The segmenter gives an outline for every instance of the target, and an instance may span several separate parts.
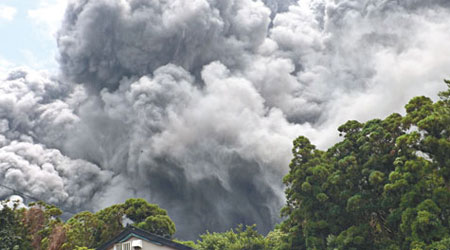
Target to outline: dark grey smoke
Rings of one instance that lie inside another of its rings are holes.
[[[169,63],[177,64],[191,72],[198,73],[204,65],[214,60],[218,60],[230,67],[242,67],[243,57],[256,49],[263,41],[266,36],[270,12],[260,1],[185,1],[181,0],[169,1],[118,1],[100,0],[98,1],[76,1],[68,6],[65,20],[58,36],[58,44],[61,53],[60,64],[63,72],[68,78],[77,82],[84,82],[94,85],[99,89],[106,87],[115,90],[121,77],[149,74],[159,67]]]
[[[349,119],[368,119],[399,111],[409,98],[418,94],[434,95],[442,87],[441,78],[448,77],[450,65],[450,7],[448,1],[320,0],[285,1],[222,0],[166,1],[132,0],[77,0],[70,3],[57,38],[60,55],[61,76],[52,77],[29,70],[13,71],[0,85],[0,182],[61,205],[96,210],[132,197],[143,197],[166,208],[177,225],[177,237],[193,239],[206,230],[222,231],[241,223],[256,224],[263,234],[280,221],[279,211],[284,201],[282,178],[288,171],[292,140],[301,133],[323,148],[337,140],[336,126]],[[0,196],[10,195],[2,190]]]

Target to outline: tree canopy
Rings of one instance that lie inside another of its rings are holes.
[[[175,233],[175,225],[165,210],[154,204],[149,203],[143,199],[132,198],[127,200],[121,204],[116,204],[101,210],[96,213],[85,211],[76,214],[64,223],[59,217],[63,213],[59,208],[42,202],[32,203],[26,208],[11,207],[4,205],[0,212],[0,249],[42,249],[57,250],[62,249],[66,250],[71,249],[91,249],[99,246],[116,235],[124,229],[124,225],[128,222],[132,225],[161,236],[169,238]],[[3,202],[5,205],[8,201]]]
[[[168,215],[166,211],[157,205],[149,203],[143,199],[137,198],[127,199],[123,204],[116,204],[101,210],[94,214],[87,211],[83,212],[77,214],[67,221],[66,228],[68,240],[64,245],[69,249],[76,247],[96,247],[111,239],[111,238],[119,233],[124,229],[124,225],[128,222],[132,225],[158,235],[169,238],[175,233],[175,225]]]
[[[406,106],[406,116],[394,113],[383,120],[376,119],[361,123],[357,121],[349,121],[338,128],[343,140],[325,151],[319,150],[305,137],[301,136],[294,141],[293,154],[289,174],[285,176],[284,181],[287,186],[286,193],[287,203],[281,214],[288,217],[281,227],[289,236],[289,249],[449,249],[450,235],[450,110],[449,102],[450,82],[446,81],[449,89],[439,94],[441,100],[434,102],[428,97],[414,97]]]
[[[31,248],[31,241],[29,236],[28,236],[23,228],[23,221],[22,223],[24,209],[18,209],[18,203],[13,201],[11,207],[6,204],[10,201],[4,201],[0,203],[0,250],[14,250],[27,249]]]

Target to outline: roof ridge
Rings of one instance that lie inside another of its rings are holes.
[[[163,237],[149,232],[129,224],[118,234],[110,240],[106,242],[97,248],[97,250],[105,250],[110,246],[115,243],[120,242],[120,240],[126,237],[131,233],[135,233],[142,237],[146,240],[151,242],[154,241],[163,245],[167,246],[172,247],[178,250],[196,250],[190,247],[173,241],[174,240],[168,239]]]

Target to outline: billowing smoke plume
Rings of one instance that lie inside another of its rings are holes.
[[[131,197],[143,197],[166,208],[174,220],[181,238],[193,238],[206,230],[221,231],[240,223],[257,225],[265,233],[280,221],[279,210],[283,203],[282,175],[287,174],[292,140],[300,134],[307,135],[318,145],[323,147],[337,141],[335,128],[347,119],[367,119],[401,110],[402,105],[412,96],[422,94],[433,95],[442,87],[441,80],[450,73],[450,5],[448,1],[320,0],[257,0],[182,0],[160,1],[138,0],[75,0],[68,5],[64,21],[57,37],[61,74],[55,78],[28,70],[16,70],[2,81],[0,89],[0,182],[62,206],[96,210]]]
[[[1,184],[21,190],[52,203],[64,202],[65,206],[83,207],[89,200],[91,196],[105,184],[112,177],[112,171],[102,170],[98,166],[81,159],[72,159],[63,155],[61,151],[52,147],[54,145],[60,145],[67,135],[64,134],[80,119],[73,112],[72,107],[78,104],[76,90],[73,91],[71,96],[64,96],[69,87],[47,77],[34,73],[30,73],[25,70],[17,70],[10,73],[7,79],[3,81],[0,90],[0,160]],[[0,189],[3,198],[8,190]]]

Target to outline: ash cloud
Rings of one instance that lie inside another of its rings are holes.
[[[69,95],[64,99],[64,93],[70,88],[45,75],[24,69],[20,69],[11,72],[1,85],[0,94],[0,183],[40,198],[51,203],[59,204],[67,208],[75,207],[82,208],[88,208],[92,206],[90,199],[97,190],[111,178],[112,172],[104,170],[87,161],[80,159],[73,159],[62,154],[60,150],[51,146],[58,145],[66,139],[66,133],[79,119],[73,111],[73,96]],[[1,189],[0,197],[5,197],[11,191]]]
[[[261,1],[245,0],[226,1],[208,0],[185,1],[103,0],[76,0],[69,4],[60,30],[57,37],[61,75],[49,76],[29,70],[18,70],[10,73],[0,86],[0,135],[1,181],[58,204],[96,210],[131,197],[143,197],[166,208],[177,225],[177,237],[193,239],[206,230],[217,231],[225,230],[239,223],[256,224],[263,234],[280,221],[279,211],[284,201],[282,178],[288,171],[292,140],[299,135],[306,135],[322,148],[337,141],[336,126],[349,119],[366,119],[385,116],[393,111],[400,111],[405,102],[414,95],[435,95],[442,86],[441,79],[448,76],[450,45],[450,11],[448,1],[390,1],[272,0]]]
[[[270,11],[261,1],[212,1],[198,0],[189,2],[180,0],[168,1],[115,1],[101,0],[99,1],[76,1],[68,6],[66,17],[57,39],[61,54],[60,62],[63,73],[71,80],[88,83],[100,89],[104,87],[114,90],[123,76],[148,75],[161,66],[171,63],[179,65],[191,72],[198,73],[205,64],[215,60],[219,60],[231,67],[241,67],[246,55],[255,50],[264,40],[270,20]]]

